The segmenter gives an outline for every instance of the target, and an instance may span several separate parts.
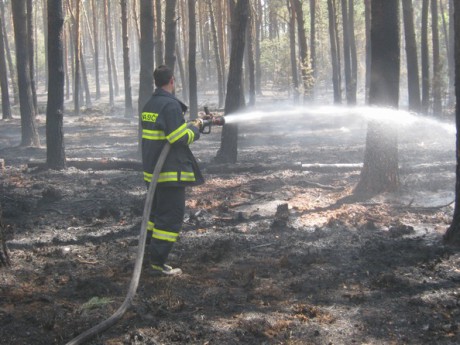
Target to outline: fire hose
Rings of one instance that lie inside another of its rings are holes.
[[[137,255],[133,273],[127,294],[123,303],[113,315],[71,340],[65,345],[79,345],[111,327],[122,317],[131,304],[136,293],[141,273],[144,255],[147,232],[147,226],[152,206],[155,191],[160,173],[162,168],[171,148],[171,144],[167,141],[161,152],[156,165],[152,174],[152,178],[149,186],[143,211],[143,215],[138,243]],[[202,120],[202,127],[199,131],[204,134],[210,134],[212,125],[223,126],[225,122],[224,116],[217,116],[211,115],[205,106],[205,116]]]
[[[76,345],[81,344],[86,341],[109,328],[117,322],[123,315],[131,304],[136,293],[141,273],[144,255],[146,238],[147,236],[147,226],[157,183],[161,170],[171,147],[172,146],[167,142],[162,150],[152,175],[152,178],[149,186],[143,211],[143,215],[141,227],[138,244],[137,255],[133,273],[127,294],[123,303],[115,313],[107,319],[81,334],[70,341],[65,345]]]

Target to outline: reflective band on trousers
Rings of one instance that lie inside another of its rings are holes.
[[[165,182],[178,182],[179,180],[178,176],[178,172],[162,172],[159,177],[158,179],[158,183]],[[192,172],[186,172],[182,171],[181,173],[180,171],[180,181],[188,182],[192,182],[196,181],[195,174]],[[144,173],[144,180],[147,182],[151,182],[151,181],[153,174],[145,172]]]
[[[162,240],[170,242],[176,242],[179,234],[174,232],[170,232],[154,228],[152,237],[156,239]]]

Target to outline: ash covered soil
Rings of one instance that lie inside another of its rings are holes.
[[[134,304],[118,323],[87,344],[456,344],[460,343],[460,257],[458,249],[444,245],[441,239],[452,218],[455,181],[455,133],[431,122],[422,122],[400,127],[400,174],[402,184],[400,193],[361,197],[353,196],[352,190],[358,180],[364,149],[366,121],[349,114],[331,119],[324,115],[292,120],[287,118],[240,124],[238,164],[217,164],[212,161],[220,145],[220,129],[216,128],[192,146],[207,179],[207,184],[189,190],[183,232],[170,257],[170,265],[181,267],[184,273],[178,277],[153,277],[143,270]],[[109,317],[123,302],[133,270],[146,190],[137,164],[116,168],[116,163],[136,160],[137,119],[124,119],[122,109],[111,111],[100,108],[77,117],[67,116],[65,122],[66,149],[69,166],[65,171],[46,171],[31,163],[45,160],[45,148],[20,148],[20,120],[0,121],[0,157],[6,161],[0,177],[0,198],[12,267],[0,269],[0,344],[62,344]],[[44,114],[38,120],[42,139],[45,131]],[[74,167],[78,159],[88,162],[89,168]],[[115,162],[110,170],[102,168],[106,162]]]

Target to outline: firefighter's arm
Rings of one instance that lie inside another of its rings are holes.
[[[166,120],[166,138],[171,145],[189,145],[200,138],[200,129],[195,122],[190,122],[186,123],[183,117],[179,106],[171,106],[166,112],[167,114],[165,118]]]

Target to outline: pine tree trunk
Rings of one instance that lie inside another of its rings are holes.
[[[371,44],[371,69],[370,104],[384,107],[397,108],[399,100],[400,49],[399,42],[399,0],[373,0],[371,8],[372,13]],[[396,191],[399,187],[398,160],[398,148],[397,129],[390,125],[375,121],[371,121],[368,126],[363,169],[358,184],[355,189],[356,194],[376,194],[388,191]]]
[[[165,56],[164,60],[166,65],[174,72],[176,61],[176,57],[175,53],[176,49],[176,12],[175,14],[177,0],[169,0],[166,2],[165,15]]]
[[[163,30],[162,19],[163,21],[161,0],[155,0],[155,24],[156,22],[155,31],[155,60],[157,66],[161,65],[165,63],[164,56]]]
[[[106,57],[107,67],[107,71],[109,91],[109,101],[110,107],[114,107],[115,104],[114,99],[114,93],[113,76],[111,56],[110,49],[110,40],[108,16],[109,15],[108,10],[108,0],[104,0],[103,4],[104,8],[104,19],[105,41]]]
[[[64,21],[64,16],[62,0],[48,0],[48,39],[49,57],[48,64],[49,76],[48,95],[46,119],[46,124],[47,166],[51,169],[61,170],[65,168],[66,164],[63,129],[64,101],[64,84],[65,80],[64,71],[64,50],[63,43]]]
[[[365,12],[365,34],[366,38],[365,51],[366,56],[365,58],[366,64],[365,71],[366,69],[365,76],[365,104],[369,104],[369,96],[370,80],[371,72],[370,74],[371,56],[370,31],[371,29],[371,0],[364,0]]]
[[[35,117],[35,110],[33,102],[32,91],[30,79],[29,54],[28,50],[26,0],[15,0],[12,3],[13,18],[16,47],[16,61],[18,80],[21,118],[21,131],[22,133],[21,146],[40,146],[38,133],[36,128]]]
[[[258,95],[262,95],[262,72],[261,61],[260,56],[261,58],[261,49],[260,45],[261,37],[261,28],[262,22],[261,18],[262,14],[262,9],[261,0],[256,0],[255,27],[255,76],[256,92]],[[298,81],[297,83],[297,89],[298,87]]]
[[[79,102],[80,98],[80,57],[81,59],[80,50],[81,46],[80,45],[80,0],[76,0],[76,5],[74,21],[74,40],[75,38],[74,45],[74,56],[75,60],[74,65],[75,66],[74,91],[73,98],[74,96],[74,114],[78,116],[80,115],[80,106]]]
[[[5,16],[4,5],[3,1],[0,1],[0,9],[2,21],[1,20],[2,27],[4,34],[4,45],[6,54],[6,58],[8,65],[8,69],[10,73],[10,81],[12,86],[13,94],[13,103],[14,105],[19,103],[19,92],[17,80],[17,73],[15,68],[13,64],[13,61],[9,44],[8,36],[5,24]]]
[[[125,102],[125,117],[130,118],[133,114],[132,96],[131,85],[131,73],[130,68],[129,49],[128,26],[128,17],[127,0],[120,0],[121,10],[122,35],[123,47],[123,56],[124,78]]]
[[[189,79],[189,111],[191,119],[196,119],[198,112],[197,82],[196,57],[196,46],[197,42],[196,31],[196,0],[188,0],[189,31],[188,59]]]
[[[42,0],[42,7],[43,19],[44,37],[44,41],[45,65],[45,84],[47,88],[48,83],[48,77],[49,73],[48,66],[48,32],[47,27],[48,23],[47,6],[47,0]],[[45,90],[48,91],[47,89]]]
[[[140,0],[140,32],[141,36],[140,47],[140,65],[139,88],[138,113],[141,112],[145,104],[152,94],[153,92],[153,77],[154,55],[154,28],[153,5],[151,0]]]
[[[115,96],[119,96],[118,67],[117,69],[116,59],[114,53],[114,39],[113,35],[114,27],[112,24],[112,18],[113,12],[111,9],[111,1],[107,1],[107,14],[108,36],[108,47],[110,55],[110,59],[109,60],[111,65],[112,77],[112,81],[114,88],[114,92]]]
[[[310,54],[312,74],[313,81],[314,85],[317,78],[317,74],[316,49],[316,0],[310,0]],[[314,86],[313,88],[313,97],[314,95]]]
[[[238,0],[231,17],[232,40],[229,71],[227,85],[227,93],[225,103],[225,114],[229,114],[234,113],[243,108],[245,104],[243,86],[243,62],[245,42],[245,35],[249,14],[249,0]],[[237,161],[238,132],[238,124],[226,124],[222,131],[221,146],[215,159],[219,162],[234,163]]]
[[[442,117],[442,69],[440,56],[439,35],[439,30],[438,21],[439,21],[437,0],[431,0],[432,29],[433,68],[433,112],[434,116],[438,117]]]
[[[3,23],[1,16],[0,19],[0,83],[2,106],[2,119],[12,119],[11,110],[9,95],[9,91],[7,73],[7,67],[6,63],[4,42]]]
[[[217,28],[216,30],[214,11],[213,12],[212,2],[208,0],[207,2],[209,13],[210,22],[212,37],[214,48],[214,54],[216,66],[217,76],[218,98],[218,106],[220,107],[223,105],[224,101],[223,78],[222,70],[223,70],[221,66],[222,62],[218,45]]]
[[[422,111],[426,114],[428,113],[430,101],[430,88],[429,65],[428,38],[428,26],[429,0],[423,0],[422,7],[421,35],[421,56],[422,78]]]
[[[357,58],[356,43],[354,29],[355,24],[354,23],[354,0],[349,0],[348,17],[348,26],[349,36],[350,52],[351,68],[350,91],[350,104],[355,105],[357,101],[357,83],[358,67]]]
[[[290,0],[287,0],[287,5],[289,16],[289,31],[290,53],[291,70],[292,78],[293,101],[296,105],[299,101],[299,85],[297,63],[296,48],[296,44],[295,35],[296,29],[295,22],[296,24],[295,12],[292,7]]]
[[[96,3],[97,0],[91,0],[92,14],[93,34],[94,56],[93,54],[94,65],[94,69],[96,89],[96,99],[99,99],[101,96],[100,82],[99,59],[99,33],[98,26],[99,22],[98,17],[98,13]]]
[[[248,100],[248,106],[255,106],[256,102],[255,77],[255,73],[254,50],[254,29],[253,31],[254,23],[254,14],[250,6],[249,11],[249,15],[247,28],[246,32],[247,42],[246,40],[247,54],[248,68],[246,73],[248,76],[249,81]]]
[[[341,104],[342,100],[341,89],[341,80],[340,63],[338,53],[338,45],[336,25],[336,13],[335,0],[328,0],[328,7],[329,29],[330,44],[331,50],[332,72],[332,78],[334,94],[334,104]]]
[[[459,245],[460,243],[460,137],[457,135],[456,144],[457,161],[456,170],[455,202],[454,214],[453,217],[452,222],[445,235],[444,234],[444,239],[447,243]],[[456,105],[456,126],[457,134],[460,132],[460,40],[456,39],[454,47],[455,53],[455,83]],[[454,12],[454,30],[456,34],[460,33],[460,0],[453,0]]]
[[[35,74],[34,51],[34,40],[33,9],[33,4],[32,0],[27,0],[27,29],[29,58],[30,76],[30,81],[34,111],[35,115],[39,114],[38,113],[37,95],[36,91]]]
[[[412,0],[403,0],[402,4],[403,6],[404,29],[405,35],[405,47],[407,63],[408,85],[409,110],[417,113],[421,111],[420,88],[419,74],[416,39],[414,24],[414,18]]]
[[[449,108],[453,108],[455,103],[455,57],[454,59],[455,53],[455,43],[456,39],[454,27],[454,4],[453,0],[449,0],[449,27],[448,32],[449,32],[448,36],[449,44],[448,42],[449,48],[448,61],[449,81],[448,104]]]

